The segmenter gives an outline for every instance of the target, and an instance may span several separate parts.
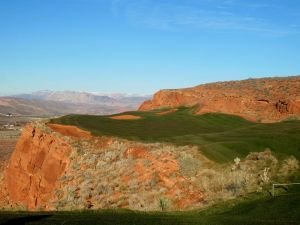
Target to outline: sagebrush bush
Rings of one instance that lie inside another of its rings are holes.
[[[180,154],[183,156],[179,157],[180,171],[182,174],[182,175],[190,177],[193,176],[195,176],[197,172],[201,169],[202,164],[200,160],[197,159],[192,157],[191,155],[187,154]]]
[[[299,170],[299,162],[294,156],[290,156],[290,157],[283,161],[283,163],[280,169],[279,170],[279,174],[284,177],[286,181],[288,180],[292,180],[295,172],[298,170]]]
[[[244,161],[238,158],[236,158],[231,165],[225,165],[220,168],[205,169],[200,171],[197,177],[196,183],[201,190],[205,193],[205,199],[209,202],[213,202],[218,200],[224,200],[246,194],[255,191],[260,191],[271,182],[273,177],[276,175],[278,168],[277,159],[268,151],[263,152],[255,152],[248,155]],[[284,170],[289,172],[291,168],[296,168],[297,163],[291,159],[285,162]]]

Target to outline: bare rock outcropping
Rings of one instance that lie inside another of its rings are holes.
[[[191,88],[168,90],[162,90],[156,93],[152,100],[144,102],[140,107],[139,110],[144,111],[165,107],[173,107],[198,105],[196,112],[198,114],[202,114],[214,112],[237,115],[253,121],[270,122],[279,121],[291,117],[300,117],[300,76],[294,76],[296,77],[276,78],[251,79],[240,81],[220,82],[201,85]]]
[[[43,132],[40,128],[30,125],[25,128],[21,137],[12,156],[6,171],[5,181],[10,203],[17,206],[23,205],[29,209],[35,209],[40,208],[51,209],[52,207],[50,203],[55,189],[58,188],[58,179],[61,177],[69,163],[69,156],[71,152],[71,147],[62,138]]]

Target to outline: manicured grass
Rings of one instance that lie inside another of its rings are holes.
[[[115,136],[137,141],[150,142],[168,142],[180,145],[197,145],[206,156],[218,162],[227,162],[238,156],[243,157],[252,151],[262,151],[266,148],[270,148],[279,157],[284,157],[287,155],[293,155],[300,160],[300,121],[295,120],[269,124],[254,123],[235,116],[215,113],[202,115],[196,115],[192,113],[193,108],[180,107],[179,110],[173,113],[161,116],[156,114],[157,111],[147,112],[129,112],[117,115],[124,115],[128,114],[141,116],[143,118],[136,120],[115,120],[107,116],[73,115],[69,115],[59,118],[51,120],[52,123],[56,123],[68,125],[74,125],[86,130],[90,131],[95,135],[102,135]]]
[[[293,190],[276,197],[266,196],[259,194],[251,194],[245,199],[234,200],[220,204],[205,210],[200,211],[178,212],[163,213],[159,212],[147,213],[122,210],[111,210],[93,211],[71,212],[43,213],[13,212],[0,212],[0,224],[35,224],[48,225],[52,224],[79,225],[87,224],[104,225],[249,225],[298,225],[300,220],[300,188],[294,187]]]

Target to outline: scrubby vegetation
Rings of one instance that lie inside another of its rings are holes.
[[[293,181],[299,168],[299,162],[294,156],[279,161],[268,148],[262,152],[251,152],[244,160],[237,157],[229,163],[219,164],[204,157],[196,146],[177,146],[170,144],[155,143],[151,144],[143,144],[117,138],[98,137],[91,140],[81,139],[74,139],[65,137],[73,146],[70,165],[64,176],[60,180],[62,188],[56,191],[56,197],[53,202],[57,210],[79,210],[109,208],[126,208],[144,211],[168,211],[204,208],[221,202],[246,196],[250,193],[259,192],[268,193],[272,182]]]
[[[291,188],[278,197],[272,197],[264,195],[261,193],[248,195],[242,199],[229,201],[215,205],[209,209],[185,212],[158,212],[148,213],[123,210],[82,211],[66,212],[35,213],[21,212],[0,212],[0,224],[29,224],[50,225],[54,224],[77,225],[87,224],[104,225],[134,225],[132,224],[146,225],[226,225],[298,225],[300,220],[300,190],[296,188]]]
[[[181,152],[185,152],[188,148],[183,147],[178,151],[178,147],[160,144],[136,145],[136,143],[117,139],[107,140],[99,138],[93,142],[89,142],[82,140],[73,140],[74,151],[71,156],[71,163],[67,172],[60,180],[63,188],[55,193],[57,198],[54,201],[57,210],[112,208],[127,208],[146,211],[155,210],[177,209],[176,203],[181,197],[185,197],[189,194],[188,187],[190,182],[186,180],[180,181],[180,169],[175,164],[173,169],[168,167],[172,165],[172,160],[176,160],[176,153]],[[176,185],[184,185],[177,188],[177,196],[168,196],[171,187],[165,184],[164,178]],[[102,145],[109,140],[109,145]],[[167,176],[173,176],[170,180]],[[173,197],[172,202],[169,199]]]
[[[159,111],[145,112],[128,112],[123,114],[139,115],[142,119],[132,120],[115,120],[107,116],[68,115],[60,118],[54,119],[50,122],[68,125],[74,125],[86,130],[90,131],[95,135],[103,135],[120,137],[135,141],[152,142],[166,142],[173,143],[177,145],[197,145],[202,152],[209,158],[218,162],[230,162],[236,157],[244,158],[251,152],[256,151],[262,151],[267,148],[271,149],[280,159],[293,154],[299,161],[300,157],[300,121],[296,120],[269,124],[256,123],[248,121],[236,116],[220,114],[216,114],[196,115],[192,113],[193,108],[182,108],[172,113],[164,115],[157,115]]]

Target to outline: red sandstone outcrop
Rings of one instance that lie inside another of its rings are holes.
[[[251,79],[240,81],[236,81],[212,83],[184,89],[162,90],[156,93],[152,100],[144,102],[140,107],[139,110],[143,111],[166,107],[191,106],[198,104],[196,114],[202,114],[214,112],[237,115],[250,120],[266,122],[279,121],[291,117],[300,117],[300,76],[295,77],[279,78]]]
[[[9,196],[9,200],[12,205],[23,205],[28,207],[28,209],[36,209],[40,208],[51,209],[52,207],[50,203],[55,189],[58,188],[58,179],[61,177],[69,163],[69,155],[71,152],[71,148],[63,139],[51,134],[48,134],[33,125],[28,125],[24,130],[22,135],[11,158],[10,162],[6,171],[5,181]]]

